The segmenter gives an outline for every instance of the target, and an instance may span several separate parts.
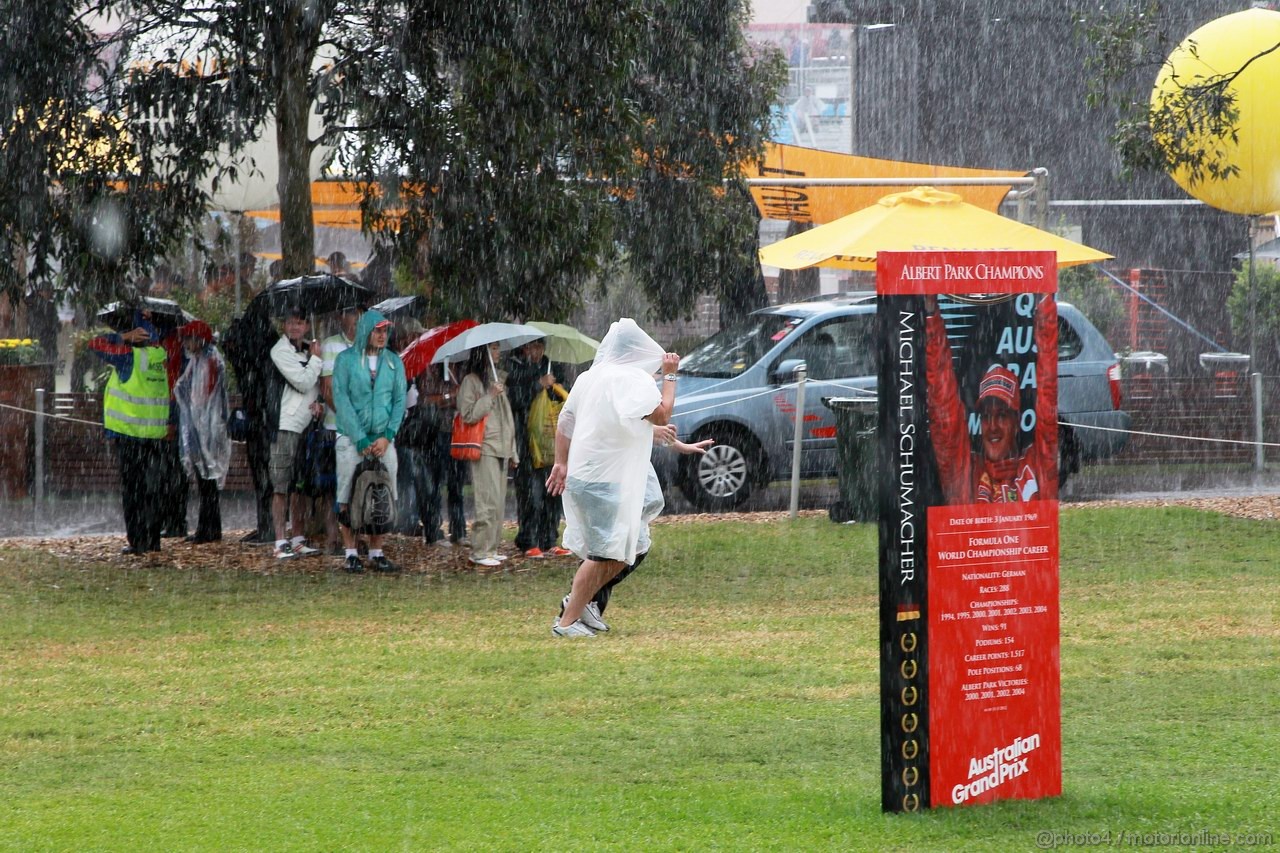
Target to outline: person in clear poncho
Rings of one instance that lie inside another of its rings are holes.
[[[558,636],[590,636],[593,632],[579,620],[595,593],[636,559],[638,543],[647,523],[642,517],[655,427],[667,425],[673,408],[679,355],[666,352],[629,317],[613,323],[601,343],[591,368],[579,377],[561,413],[557,429],[555,463],[547,480],[548,494],[563,494],[566,525],[562,544],[584,560],[574,577],[571,593],[552,632]],[[661,368],[664,375],[659,392],[652,375]]]
[[[646,478],[641,513],[641,525],[636,547],[637,553],[634,561],[626,565],[594,594],[579,617],[579,621],[593,632],[610,631],[608,624],[603,621],[603,614],[608,606],[614,588],[638,568],[645,559],[651,543],[649,524],[661,514],[665,506],[665,501],[656,472],[650,462]],[[714,439],[706,439],[690,444],[678,441],[676,425],[670,423],[664,426],[653,426],[653,442],[655,446],[664,447],[681,454],[705,454],[708,447],[714,443]],[[569,602],[570,595],[566,594],[561,602],[561,616]]]
[[[206,323],[197,320],[180,327],[178,333],[186,353],[186,365],[174,388],[174,395],[179,411],[179,450],[183,465],[197,481],[200,507],[196,531],[188,540],[198,543],[218,541],[222,536],[219,496],[230,465],[231,445],[227,427],[230,412],[226,388],[226,368],[222,357],[214,345],[212,330]]]

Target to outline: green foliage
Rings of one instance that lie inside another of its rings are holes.
[[[1060,270],[1058,276],[1059,298],[1074,305],[1081,310],[1109,341],[1123,340],[1123,335],[1118,334],[1127,320],[1127,313],[1123,298],[1110,280],[1094,271],[1092,265],[1083,265]]]
[[[583,291],[620,254],[629,260],[659,319],[688,314],[698,293],[717,292],[744,266],[755,268],[754,253],[743,250],[755,212],[723,193],[722,183],[759,151],[782,68],[773,55],[753,55],[740,32],[746,7],[740,0],[688,4],[655,0],[553,2],[491,0],[462,7],[440,1],[413,5],[406,23],[388,20],[391,30],[374,34],[391,47],[382,65],[365,67],[351,97],[367,133],[347,138],[342,157],[357,173],[374,174],[395,162],[394,182],[371,183],[365,206],[378,229],[380,210],[400,210],[392,237],[439,314],[565,318],[579,306]]]
[[[1254,261],[1253,305],[1251,309],[1249,271],[1247,266],[1237,269],[1227,304],[1234,339],[1239,342],[1253,342],[1256,352],[1257,363],[1251,368],[1266,373],[1280,372],[1280,269],[1268,261]]]
[[[785,75],[780,56],[749,49],[741,30],[749,8],[744,0],[553,0],[486,0],[465,4],[442,0],[405,4],[384,0],[246,0],[195,7],[181,0],[100,0],[93,8],[120,25],[107,41],[98,41],[76,16],[78,5],[60,0],[33,18],[30,39],[7,39],[0,55],[4,114],[26,117],[4,136],[0,215],[8,258],[30,257],[35,280],[53,279],[92,306],[129,296],[157,263],[191,233],[209,201],[203,189],[257,168],[226,156],[262,134],[264,118],[274,116],[280,159],[285,274],[308,272],[314,262],[308,168],[312,148],[321,141],[341,146],[343,167],[367,181],[366,226],[398,250],[436,315],[564,319],[579,306],[584,286],[623,248],[662,318],[688,314],[698,293],[736,289],[758,268],[747,240],[755,212],[721,190],[761,149],[774,96]],[[0,265],[4,286],[15,293],[22,285],[12,263]],[[308,138],[307,117],[314,109],[323,119],[321,138]],[[68,151],[67,140],[93,140],[92,156]],[[87,122],[89,104],[109,119]]]
[[[1173,48],[1182,41],[1182,35],[1165,31],[1160,0],[1145,0],[1100,7],[1082,19],[1080,33],[1092,49],[1085,66],[1088,73],[1087,100],[1090,107],[1113,107],[1119,112],[1110,140],[1126,171],[1185,171],[1191,184],[1233,176],[1240,168],[1226,158],[1225,142],[1235,143],[1238,116],[1232,85],[1242,68],[1223,69],[1221,74],[1187,83],[1175,83],[1164,99],[1154,107],[1151,102],[1151,87]]]
[[[656,525],[652,557],[613,594],[610,634],[583,642],[554,641],[547,630],[574,566],[556,560],[496,576],[414,572],[395,578],[280,569],[255,550],[262,571],[76,563],[48,553],[5,549],[0,571],[0,661],[6,688],[0,837],[13,849],[546,849],[575,846],[628,850],[1030,850],[1039,833],[1273,832],[1280,801],[1270,757],[1280,750],[1273,705],[1280,658],[1275,625],[1280,527],[1184,509],[1070,508],[1062,510],[1062,701],[1064,797],[898,816],[880,813],[876,526],[834,525],[824,519]]]

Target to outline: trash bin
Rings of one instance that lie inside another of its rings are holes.
[[[1199,354],[1199,363],[1214,376],[1213,394],[1214,398],[1233,398],[1243,396],[1246,383],[1245,378],[1249,370],[1250,356],[1243,353],[1214,352]]]
[[[878,399],[873,396],[862,397],[823,397],[822,402],[835,414],[839,497],[829,510],[830,520],[842,523],[850,520],[873,521],[878,517],[876,486],[876,437],[878,421]]]
[[[1150,399],[1155,398],[1158,384],[1169,377],[1169,359],[1164,354],[1152,351],[1135,351],[1120,358],[1122,365],[1122,376],[1125,382],[1126,398],[1137,399]]]

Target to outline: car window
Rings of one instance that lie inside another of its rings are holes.
[[[841,317],[821,324],[807,331],[782,355],[783,359],[801,358],[806,361],[808,379],[829,380],[874,374],[872,343],[873,314]]]
[[[1080,336],[1065,318],[1058,316],[1058,353],[1059,361],[1068,361],[1076,358],[1082,353],[1084,345]]]
[[[750,315],[742,321],[722,330],[706,340],[683,357],[680,364],[680,372],[689,375],[722,378],[736,377],[753,365],[779,342],[785,339],[803,322],[803,318],[783,314],[768,313]]]

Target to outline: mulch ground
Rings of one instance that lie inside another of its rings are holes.
[[[167,567],[175,569],[220,569],[264,575],[289,574],[322,574],[339,570],[341,558],[327,555],[281,560],[274,559],[270,546],[241,544],[240,540],[248,530],[228,530],[221,542],[196,545],[177,539],[163,539],[162,550],[141,558],[119,554],[125,543],[123,535],[87,536],[59,538],[19,537],[0,540],[0,549],[38,550],[76,562],[143,567]],[[445,575],[466,573],[479,575],[530,572],[545,568],[577,565],[574,557],[524,558],[508,542],[503,552],[510,558],[499,567],[480,567],[469,562],[470,548],[428,546],[418,538],[390,535],[386,545],[387,554],[408,573]],[[1081,508],[1121,506],[1134,507],[1187,507],[1249,519],[1266,520],[1280,519],[1280,495],[1256,495],[1252,496],[1148,500],[1113,500],[1060,504],[1065,513]],[[660,517],[655,525],[694,525],[716,521],[732,521],[762,524],[777,523],[790,517],[788,511],[687,514]],[[801,517],[827,517],[827,510],[802,510]]]

